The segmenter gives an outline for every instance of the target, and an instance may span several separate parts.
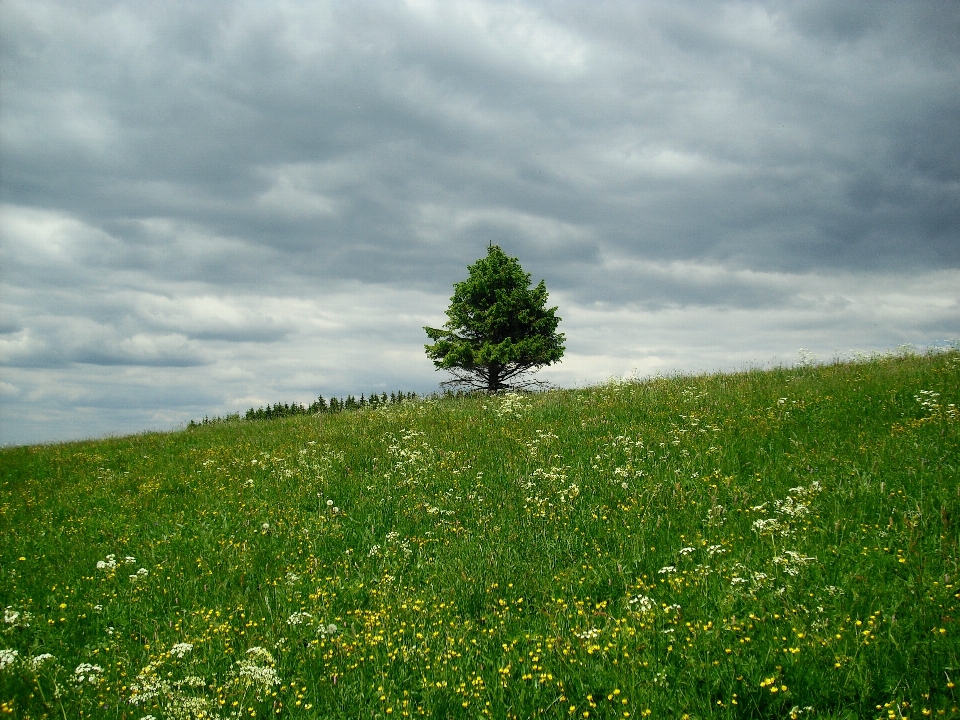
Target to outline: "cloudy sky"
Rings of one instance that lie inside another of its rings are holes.
[[[623,375],[731,369],[797,361],[800,347],[827,359],[852,352],[941,343],[960,336],[960,4],[953,2],[498,2],[437,0],[338,2],[62,2],[3,0],[0,20],[0,443],[26,443],[156,429],[271,402],[384,390],[433,391],[443,379],[423,353],[424,325],[442,324],[453,286],[492,240],[548,286],[568,340],[566,358],[540,376],[567,388]]]

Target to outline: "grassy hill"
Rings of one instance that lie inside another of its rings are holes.
[[[20,718],[373,718],[916,717],[959,716],[960,558],[960,352],[929,355],[884,356],[855,363],[616,383],[575,391],[410,402],[343,414],[209,425],[185,431],[0,451],[0,605],[6,608],[0,641],[0,712]]]

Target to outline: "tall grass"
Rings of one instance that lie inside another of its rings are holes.
[[[616,383],[583,390],[409,402],[342,414],[208,425],[181,432],[0,451],[0,605],[6,608],[0,644],[0,709],[17,718],[308,718],[919,717],[958,716],[958,537],[960,533],[960,352],[880,357],[853,363]]]

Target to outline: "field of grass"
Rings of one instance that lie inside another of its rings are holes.
[[[19,718],[335,718],[957,717],[960,712],[960,550],[960,352],[887,356],[853,362],[707,376],[662,378],[538,394],[417,401],[354,412],[257,422],[239,420],[176,432],[0,451],[0,606],[0,713]]]

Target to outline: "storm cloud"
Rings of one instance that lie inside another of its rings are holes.
[[[434,390],[441,378],[423,353],[423,325],[441,324],[452,286],[493,241],[549,288],[569,343],[565,360],[542,376],[571,386],[629,373],[733,369],[750,363],[793,362],[801,346],[821,355],[943,342],[960,335],[960,7],[954,2],[905,3],[813,2],[540,3],[494,2],[56,2],[11,0],[0,5],[0,191],[0,442],[18,443],[158,428],[268,402],[394,389]]]

